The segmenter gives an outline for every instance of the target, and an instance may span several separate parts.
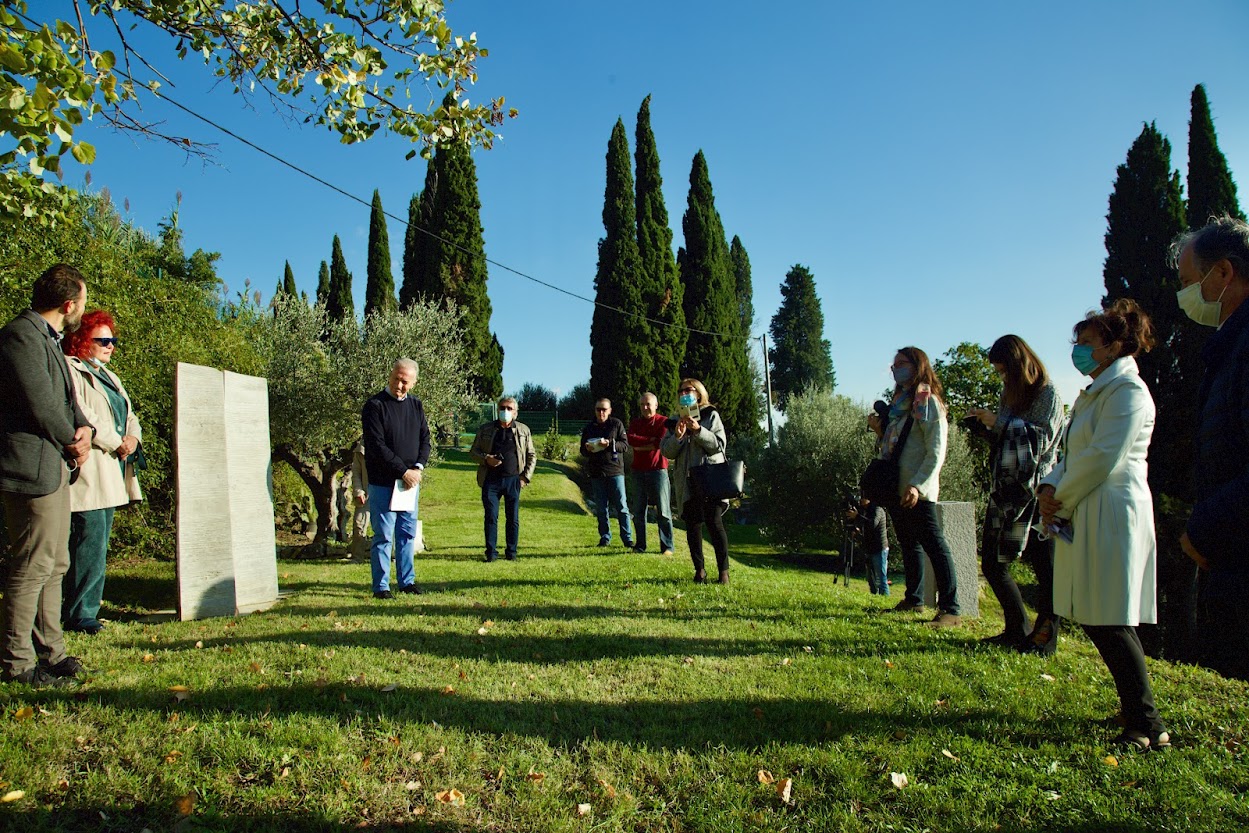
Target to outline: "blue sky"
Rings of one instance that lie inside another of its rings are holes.
[[[448,7],[451,24],[489,49],[470,100],[504,95],[521,117],[502,126],[503,140],[477,157],[487,256],[580,295],[592,296],[602,209],[607,141],[617,117],[624,120],[631,144],[638,106],[649,93],[675,247],[680,244],[691,160],[703,149],[727,235],[740,235],[752,261],[757,334],[766,329],[780,301],[779,287],[789,267],[800,262],[815,274],[840,392],[868,402],[887,386],[894,349],[915,343],[935,358],[961,340],[989,344],[1002,333],[1017,332],[1038,350],[1070,403],[1081,383],[1069,360],[1070,327],[1101,299],[1106,207],[1117,167],[1147,120],[1173,142],[1173,166],[1186,174],[1189,97],[1195,83],[1206,84],[1221,147],[1249,203],[1249,53],[1226,35],[1249,31],[1249,4],[1242,2],[868,3],[514,3],[459,0]],[[172,131],[219,144],[213,165],[187,158],[177,149],[88,128],[99,151],[92,182],[129,201],[131,219],[153,232],[180,190],[187,247],[221,251],[220,273],[233,292],[248,279],[268,297],[289,259],[301,288],[313,293],[319,261],[329,259],[332,235],[340,235],[362,308],[369,211],[158,102],[147,102],[143,114]],[[323,129],[286,123],[260,98],[249,107],[192,61],[180,65],[168,44],[137,33],[149,59],[172,75],[172,97],[367,201],[378,187],[387,211],[401,217],[423,181],[424,162],[402,159],[411,146],[394,136],[347,148]],[[494,327],[507,353],[503,376],[509,392],[533,381],[564,392],[589,376],[591,306],[492,267],[489,282]],[[397,281],[404,229],[391,222]]]

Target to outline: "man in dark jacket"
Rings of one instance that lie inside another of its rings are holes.
[[[62,331],[76,329],[84,312],[87,294],[85,278],[74,268],[60,263],[44,272],[33,285],[31,307],[0,330],[0,385],[6,400],[0,415],[0,491],[11,554],[2,607],[3,632],[0,638],[0,679],[41,687],[67,684],[83,670],[80,661],[66,653],[61,625],[62,581],[69,564],[70,474],[86,461],[94,433],[74,397],[68,366],[59,346]]]
[[[531,482],[536,464],[536,452],[529,427],[515,420],[518,412],[517,400],[506,396],[497,402],[498,416],[496,420],[481,424],[469,452],[470,457],[478,462],[477,481],[481,489],[484,514],[485,562],[497,561],[497,529],[500,498],[504,505],[506,520],[504,557],[511,562],[518,554],[520,490]]]
[[[588,458],[587,467],[590,476],[599,536],[598,546],[604,547],[610,544],[609,510],[617,514],[622,544],[629,549],[634,548],[630,514],[625,499],[624,464],[628,442],[626,429],[619,419],[612,417],[610,400],[600,398],[595,405],[595,420],[584,428],[581,435],[581,453]]]
[[[1224,216],[1195,232],[1180,237],[1174,246],[1181,283],[1178,302],[1184,312],[1198,324],[1217,327],[1202,350],[1206,366],[1199,394],[1199,409],[1195,431],[1195,504],[1180,545],[1200,567],[1199,625],[1203,631],[1199,642],[1207,647],[1203,662],[1226,676],[1249,680],[1249,535],[1249,303],[1249,223]]]
[[[370,515],[374,536],[371,549],[372,587],[374,598],[393,599],[389,586],[390,561],[393,549],[399,593],[420,594],[414,575],[414,554],[420,482],[431,452],[430,433],[421,400],[409,394],[419,375],[416,363],[409,359],[400,359],[393,366],[386,389],[369,399],[362,410],[362,420]]]

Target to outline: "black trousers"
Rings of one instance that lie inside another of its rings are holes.
[[[1153,737],[1166,729],[1154,702],[1142,647],[1134,626],[1100,626],[1082,625],[1085,631],[1103,658],[1112,676],[1120,699],[1121,713],[1125,721],[1125,728],[1143,732]]]
[[[1003,609],[1006,633],[1021,640],[1029,635],[1027,614],[1019,587],[1010,574],[1009,563],[998,562],[996,543],[991,541],[986,529],[981,548],[981,565],[984,576]],[[1022,556],[1032,565],[1038,581],[1037,622],[1053,618],[1053,575],[1054,543],[1052,538],[1041,542],[1036,534],[1031,534]]]
[[[902,554],[906,584],[905,600],[915,604],[923,604],[922,588],[924,577],[923,555],[926,553],[933,566],[936,583],[938,608],[944,613],[958,614],[957,583],[952,554],[937,520],[936,504],[921,499],[910,509],[895,507],[889,509]]]
[[[686,526],[687,540],[693,564],[697,572],[705,570],[702,533],[705,524],[714,550],[719,572],[725,572],[729,570],[727,534],[723,522],[723,513],[727,505],[724,501],[705,499],[700,492],[691,491],[690,498],[683,504],[682,517]]]

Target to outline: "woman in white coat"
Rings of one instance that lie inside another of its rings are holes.
[[[94,432],[90,454],[71,488],[70,565],[63,581],[62,621],[64,629],[94,635],[103,627],[98,619],[105,581],[105,565],[115,508],[142,499],[135,473],[136,456],[141,439],[141,429],[126,390],[117,375],[106,368],[116,348],[115,322],[109,313],[97,310],[84,315],[79,329],[66,338],[62,346],[67,355],[76,397]]]
[[[1131,300],[1121,299],[1100,313],[1092,313],[1074,327],[1073,365],[1094,380],[1081,392],[1073,406],[1063,445],[1062,459],[1037,489],[1042,521],[1057,536],[1054,575],[1054,614],[1080,622],[1110,670],[1120,698],[1122,732],[1115,742],[1146,749],[1170,746],[1170,738],[1156,708],[1136,625],[1156,622],[1155,579],[1156,546],[1151,494],[1147,481],[1147,454],[1155,418],[1155,405],[1139,374],[1135,356],[1154,345],[1149,317]]]

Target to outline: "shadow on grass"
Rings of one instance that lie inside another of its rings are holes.
[[[164,797],[149,797],[150,804],[139,804],[126,808],[123,822],[119,819],[113,823],[105,821],[118,812],[118,807],[79,803],[71,799],[50,810],[42,808],[25,813],[11,812],[3,823],[12,822],[24,833],[71,833],[75,831],[128,830],[133,829],[170,830],[179,833],[202,833],[222,831],[246,831],[250,833],[322,833],[353,828],[328,814],[314,810],[290,810],[267,813],[223,813],[216,809],[184,817],[179,815],[174,808],[181,796],[172,794]],[[475,825],[444,819],[427,821],[414,817],[400,822],[371,822],[366,825],[370,831],[404,831],[408,833],[451,833],[480,829]]]

